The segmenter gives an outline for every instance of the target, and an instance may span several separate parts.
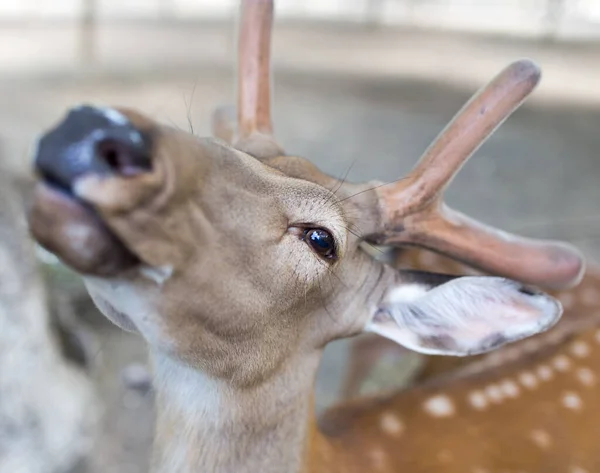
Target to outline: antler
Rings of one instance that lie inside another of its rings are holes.
[[[272,0],[251,0],[241,2],[241,22],[239,32],[238,63],[238,122],[240,137],[248,137],[255,133],[272,134],[272,126],[270,112],[270,46],[274,7]]]
[[[465,162],[503,121],[516,109],[533,90],[539,81],[541,70],[530,60],[520,60],[510,65],[474,96],[453,119],[426,151],[407,178],[377,189],[382,212],[383,231],[373,239],[382,244],[414,244],[445,254],[470,265],[488,272],[551,288],[560,288],[578,283],[583,273],[584,265],[581,254],[573,247],[561,242],[534,240],[513,235],[487,226],[449,208],[442,200],[444,190]]]
[[[434,250],[487,272],[550,288],[568,287],[578,283],[584,270],[583,257],[574,247],[561,242],[535,240],[512,235],[487,226],[451,209],[442,202],[443,192],[464,163],[508,116],[519,106],[538,84],[540,77],[539,68],[530,60],[520,60],[510,65],[472,98],[454,118],[427,150],[409,175],[393,184],[377,188],[383,226],[368,238],[380,244],[413,244]],[[221,107],[213,113],[213,134],[259,159],[265,159],[284,155],[282,148],[277,144],[273,136],[270,107],[270,43],[273,18],[273,0],[242,0],[238,45],[237,138],[234,129],[234,114],[231,108]]]
[[[213,135],[234,144],[235,147],[261,159],[280,155],[284,152],[274,139],[271,119],[270,48],[274,6],[272,0],[242,0],[238,41],[238,52],[237,123],[237,140],[235,136],[233,122],[230,117],[230,110],[226,107],[219,107],[213,114]]]

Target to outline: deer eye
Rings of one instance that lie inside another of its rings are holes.
[[[335,240],[331,234],[325,230],[321,229],[306,229],[303,234],[303,238],[316,253],[320,256],[327,259],[334,259],[336,256]]]

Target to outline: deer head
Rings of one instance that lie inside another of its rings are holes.
[[[35,152],[35,168],[40,178],[29,220],[32,233],[38,242],[83,276],[92,298],[103,313],[120,327],[141,333],[154,350],[207,375],[241,387],[261,384],[299,353],[320,350],[328,341],[370,330],[420,352],[463,356],[483,352],[547,329],[557,321],[562,309],[556,300],[521,283],[554,288],[577,284],[584,264],[578,251],[563,243],[522,238],[488,227],[449,208],[442,200],[443,191],[466,160],[536,86],[541,73],[528,59],[514,62],[471,99],[433,143],[409,175],[390,183],[374,182],[353,184],[325,175],[306,159],[287,155],[273,137],[270,115],[269,51],[273,1],[243,1],[240,33],[237,131],[230,127],[226,108],[214,115],[216,139],[199,137],[164,125],[130,109],[78,106],[40,139]],[[455,258],[499,277],[458,277],[410,271],[397,271],[371,258],[360,248],[363,243],[421,246]]]

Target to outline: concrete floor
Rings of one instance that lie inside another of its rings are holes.
[[[600,101],[569,103],[569,90],[577,89],[577,75],[571,75],[561,100],[537,100],[519,110],[477,153],[461,172],[446,194],[449,204],[490,224],[531,236],[566,239],[580,246],[592,260],[600,259],[600,186],[596,185],[600,177]],[[424,81],[399,74],[365,75],[305,68],[301,73],[286,69],[279,72],[275,92],[275,120],[277,136],[289,152],[308,157],[325,171],[339,177],[348,173],[349,180],[388,179],[405,174],[425,148],[477,87],[471,81],[459,88],[454,80]],[[152,76],[138,74],[53,76],[0,81],[0,136],[4,144],[7,165],[20,174],[28,169],[27,150],[35,135],[61,116],[67,106],[84,102],[95,102],[133,106],[157,118],[187,128],[188,111],[196,133],[207,134],[209,112],[214,106],[231,101],[232,77],[227,68],[208,68],[199,64],[193,75],[188,68]],[[104,341],[97,376],[107,407],[103,437],[98,443],[96,472],[144,472],[152,426],[151,399],[124,389],[117,373],[130,361],[144,361],[144,350],[139,340],[98,322],[98,331]],[[339,372],[344,362],[345,345],[339,342],[327,351],[317,388],[318,408],[335,400]],[[490,69],[489,63],[502,67],[508,45],[500,43],[498,56],[484,65],[473,58],[472,63],[476,76]],[[561,60],[546,50],[547,60],[556,66]],[[426,46],[420,53],[431,60],[436,55]],[[511,57],[521,57],[519,46],[513,46]],[[585,60],[579,57],[580,72],[585,73]],[[446,58],[448,70],[453,69],[451,56]],[[374,50],[378,49],[375,40],[367,44]],[[461,65],[469,65],[468,59],[460,57]],[[569,71],[556,68],[563,75]]]

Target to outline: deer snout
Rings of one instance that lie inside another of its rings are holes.
[[[124,115],[113,109],[88,106],[80,106],[69,111],[66,117],[54,128],[45,134],[39,139],[34,158],[36,170],[46,182],[71,193],[76,180],[84,175],[129,177],[152,171],[151,146],[149,136],[137,129]]]

